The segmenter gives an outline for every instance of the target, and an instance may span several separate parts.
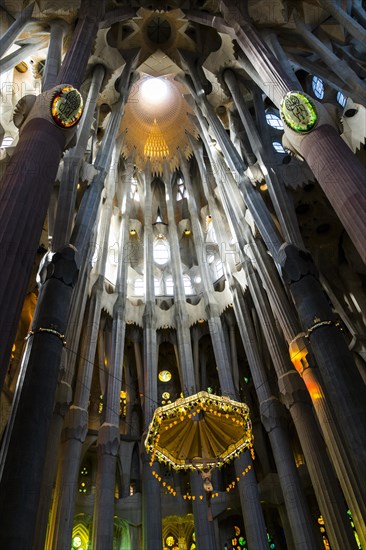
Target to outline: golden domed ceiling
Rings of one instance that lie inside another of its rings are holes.
[[[175,169],[178,164],[178,148],[187,158],[191,153],[186,132],[195,135],[195,128],[187,115],[191,110],[184,98],[184,85],[173,80],[171,76],[155,78],[144,74],[134,85],[129,96],[121,126],[121,130],[126,132],[124,152],[126,156],[136,147],[136,164],[143,168],[148,157],[151,161],[153,171],[158,173],[162,171],[164,159],[168,160],[171,169]]]

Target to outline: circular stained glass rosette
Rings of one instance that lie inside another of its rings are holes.
[[[310,98],[309,98],[300,92],[289,92],[284,97],[282,101],[280,110],[282,119],[287,126],[296,132],[301,133],[306,133],[313,129],[313,128],[317,122],[318,116],[314,105]]]
[[[225,396],[218,396],[203,391],[189,397],[179,399],[173,403],[156,409],[145,442],[146,452],[151,455],[150,463],[156,459],[169,465],[177,470],[195,469],[200,470],[222,466],[235,458],[246,449],[252,450],[253,444],[252,428],[247,405],[233,400]]]
[[[83,100],[79,91],[71,85],[67,85],[57,92],[52,101],[51,110],[52,117],[56,124],[63,128],[69,128],[75,125],[80,120],[83,110]]]

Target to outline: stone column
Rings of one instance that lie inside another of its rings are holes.
[[[150,161],[146,162],[144,182],[144,256],[145,278],[145,307],[143,317],[144,377],[145,398],[144,403],[144,431],[147,431],[158,403],[157,387],[158,377],[158,348],[157,344],[154,284],[152,209],[151,176]],[[151,472],[153,467],[158,472],[160,467],[157,460],[150,469],[148,456],[142,448],[142,512],[143,550],[149,550],[153,548],[162,548],[162,519],[160,485]]]
[[[202,228],[199,220],[199,216],[189,175],[186,163],[181,154],[180,163],[184,181],[187,191],[187,199],[192,228],[192,234],[194,241],[203,290],[203,298],[208,316],[208,322],[220,383],[221,389],[224,395],[235,398],[236,394],[231,370],[228,368],[229,362],[229,357],[227,352],[221,320],[219,314],[217,305],[212,298],[213,291],[214,291],[208,266]]]
[[[14,405],[15,417],[11,423],[11,436],[7,449],[1,484],[0,510],[2,520],[7,527],[0,534],[0,545],[11,550],[18,548],[31,549],[33,539],[48,436],[59,372],[59,360],[64,342],[64,336],[67,324],[67,316],[60,305],[64,301],[70,299],[77,272],[74,257],[74,251],[70,248],[66,248],[53,256],[47,270],[47,277],[38,301],[37,312],[33,322],[30,337],[32,341],[22,388],[21,398],[17,395]],[[54,307],[47,307],[51,302]]]
[[[106,201],[101,214],[101,227],[99,239],[101,253],[98,258],[95,269],[96,279],[91,291],[88,314],[82,346],[81,361],[78,373],[73,405],[70,409],[66,419],[66,425],[63,436],[63,442],[58,476],[56,484],[56,495],[53,502],[55,526],[52,539],[48,542],[54,548],[60,550],[70,544],[72,533],[76,495],[82,448],[87,433],[88,419],[88,409],[99,331],[104,280],[108,249],[109,232],[112,209],[112,202],[115,191],[115,171],[111,170],[106,186]],[[118,163],[119,155],[118,143],[115,149],[112,165],[114,169]]]
[[[95,42],[96,36],[100,22],[104,16],[105,10],[105,0],[102,0],[96,3],[92,0],[81,0],[78,16],[78,22],[74,32],[73,38],[69,48],[62,64],[61,69],[57,77],[56,84],[67,83],[79,88],[83,80],[85,69]]]
[[[256,340],[254,329],[248,308],[244,300],[240,295],[238,290],[234,290],[234,309],[250,368],[253,381],[258,397],[262,422],[268,434],[274,457],[281,487],[296,548],[306,550],[310,548],[320,548],[320,541],[314,528],[312,519],[301,484],[296,467],[288,436],[285,429],[286,419],[279,400],[272,394],[264,367],[261,360]]]
[[[185,83],[190,89],[196,100],[197,105],[196,112],[200,109],[202,114],[205,116],[210,125],[212,131],[223,153],[227,165],[232,171],[237,180],[237,184],[242,194],[244,200],[269,250],[274,256],[282,242],[269,211],[259,191],[254,188],[249,178],[245,173],[246,167],[242,159],[231,142],[222,124],[205,96],[197,94],[195,90],[186,79]],[[187,62],[192,79],[195,75],[195,69],[194,64]],[[199,80],[197,74],[195,80]],[[201,126],[205,124],[203,120]]]
[[[0,58],[2,57],[15,41],[17,37],[22,31],[26,25],[30,22],[34,8],[35,2],[31,2],[25,9],[21,11],[18,17],[7,30],[3,35],[0,40]]]
[[[32,267],[41,232],[58,166],[66,141],[71,138],[75,129],[63,130],[53,122],[50,113],[52,91],[37,97],[27,119],[22,127],[20,138],[0,185],[0,230],[1,248],[6,258],[1,274],[1,287],[6,295],[0,296],[4,314],[0,320],[0,330],[3,337],[3,344],[1,348],[0,365],[3,373],[6,368],[12,343],[14,339],[22,303]],[[73,69],[77,68],[78,78],[74,80],[77,84],[81,82],[96,34],[100,15],[105,3],[100,1],[97,8],[87,13],[81,9],[77,26],[70,48],[66,55],[58,82],[73,82]],[[84,52],[83,56],[77,52],[82,41]],[[82,7],[91,2],[83,0]],[[0,387],[3,379],[1,375]]]
[[[276,372],[279,382],[279,388],[284,398],[294,422],[303,450],[319,506],[325,520],[332,546],[340,550],[345,547],[353,548],[355,542],[345,513],[344,500],[330,461],[326,453],[322,439],[310,406],[310,400],[305,387],[296,372],[291,367],[288,356],[275,328],[275,324],[263,291],[256,275],[250,266],[246,263],[245,267],[248,284],[261,324]],[[316,443],[317,451],[313,448]]]
[[[267,46],[264,41],[255,28],[252,23],[246,20],[233,0],[221,0],[220,7],[223,16],[226,22],[234,30],[237,42],[258,73],[265,86],[264,90],[267,96],[277,105],[279,105],[283,97],[292,87],[293,80],[282,67],[272,52]]]
[[[333,72],[346,84],[352,86],[352,98],[365,104],[366,100],[366,84],[349,65],[345,60],[341,59],[332,51],[318,38],[312,33],[304,22],[300,18],[295,9],[294,14],[294,20],[298,31],[302,38],[308,45]],[[365,44],[366,46],[366,31],[363,31]]]
[[[94,67],[90,86],[84,110],[84,115],[77,131],[77,145],[64,155],[64,163],[57,203],[57,209],[53,232],[51,233],[52,237],[52,249],[56,250],[65,243],[69,242],[74,214],[75,202],[81,164],[84,157],[95,113],[96,104],[99,92],[105,73],[105,68],[99,64]],[[100,158],[98,158],[97,168],[100,168]]]
[[[240,118],[249,138],[253,151],[257,158],[269,190],[270,196],[284,236],[287,241],[297,245],[303,247],[303,240],[300,232],[292,199],[287,193],[283,181],[279,180],[278,176],[273,168],[273,159],[274,155],[269,153],[273,147],[267,138],[267,143],[264,143],[264,135],[260,136],[255,123],[244,100],[243,95],[240,90],[240,86],[235,74],[232,70],[228,69],[223,74],[224,80],[228,87],[240,116]],[[259,116],[265,116],[264,107]]]
[[[242,477],[242,472],[249,464],[251,468],[248,472],[241,480],[238,486],[246,534],[250,545],[258,550],[267,549],[268,544],[267,542],[266,531],[263,514],[259,498],[257,483],[251,458],[249,453],[245,451],[235,462],[235,469],[238,477]],[[213,156],[213,152],[208,145],[208,135],[204,124],[201,124],[202,131],[202,135],[212,166],[212,172],[218,187],[222,190],[223,184],[220,177],[221,173],[214,169],[217,158]],[[212,194],[207,184],[205,173],[202,162],[196,152],[201,173],[204,177],[202,179],[207,199],[212,206],[212,212],[214,212]],[[232,380],[226,386],[226,380],[230,380],[228,372],[224,379],[220,379],[220,383],[223,394],[229,395],[234,387]],[[222,239],[224,234],[222,225],[219,220],[215,220],[215,227],[218,231],[217,235],[221,242],[226,242]],[[231,263],[233,258],[230,258],[227,263]],[[229,213],[234,216],[232,209]],[[233,206],[229,203],[226,203],[227,206]],[[225,170],[221,172],[225,175]]]
[[[284,141],[290,149],[304,157],[359,253],[362,260],[366,262],[366,245],[363,237],[366,233],[366,197],[363,183],[366,179],[366,169],[345,143],[340,139],[332,121],[321,104],[316,103],[319,122],[315,128],[303,136],[298,134],[288,127],[285,127],[285,136]]]
[[[54,20],[50,22],[50,38],[42,82],[42,91],[48,90],[54,86],[61,66],[62,51],[63,37],[66,26],[66,22],[63,20]]]
[[[217,543],[215,537],[214,523],[212,519],[208,520],[208,507],[202,484],[202,479],[199,473],[195,471],[190,473],[190,482],[192,493],[195,497],[195,499],[192,503],[192,508],[194,520],[197,548],[216,550],[218,549]],[[203,500],[199,499],[199,495],[203,495]]]
[[[195,394],[197,382],[194,377],[194,370],[189,321],[189,317],[187,311],[185,293],[183,281],[183,272],[181,260],[179,243],[173,203],[172,182],[166,162],[164,168],[164,175],[166,194],[166,199],[171,260],[171,266],[174,283],[174,299],[177,320],[176,325],[179,356],[179,362],[181,374],[182,388],[185,396]]]
[[[319,3],[322,8],[331,13],[332,16],[365,48],[366,46],[366,30],[339,5],[335,3],[330,0],[319,0]]]
[[[326,400],[317,369],[310,366],[308,360],[311,361],[310,355],[307,348],[304,333],[298,335],[290,345],[290,356],[296,369],[303,379],[311,397],[316,413],[319,418],[329,453],[332,459],[334,466],[336,472],[347,503],[352,513],[352,517],[354,521],[359,537],[362,546],[366,545],[366,527],[365,520],[366,516],[365,493],[356,477],[348,454],[343,444],[342,438],[327,405]]]
[[[362,420],[364,416],[365,391],[363,382],[354,362],[345,340],[336,324],[335,318],[324,293],[317,279],[318,274],[309,254],[302,252],[290,244],[283,247],[283,260],[281,261],[284,280],[288,284],[300,317],[303,328],[307,334],[322,377],[327,394],[332,403],[334,412],[341,430],[343,441],[361,483],[366,479],[366,424]]]
[[[112,339],[112,351],[105,400],[105,419],[98,433],[98,460],[96,493],[94,506],[93,529],[93,545],[97,548],[111,548],[113,544],[113,530],[115,479],[120,436],[119,422],[120,394],[122,382],[124,361],[125,333],[125,304],[127,297],[127,282],[128,264],[125,255],[129,238],[129,215],[131,198],[130,191],[133,172],[133,157],[127,160],[127,167],[122,179],[123,183],[123,199],[120,207],[122,216],[118,244],[119,248],[116,287],[117,298],[113,308]],[[116,161],[114,172],[116,178],[118,178],[118,165]]]

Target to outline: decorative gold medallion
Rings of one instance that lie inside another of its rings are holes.
[[[296,132],[301,133],[309,132],[315,125],[318,117],[313,103],[310,98],[309,98],[300,92],[289,92],[284,97],[282,101],[280,110],[282,119],[287,126]]]
[[[80,120],[83,110],[83,100],[79,91],[71,85],[66,85],[59,91],[56,94],[52,101],[51,110],[52,117],[56,124],[64,128],[69,128],[75,125]]]

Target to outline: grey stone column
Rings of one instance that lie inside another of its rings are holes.
[[[255,28],[250,22],[245,19],[233,0],[221,0],[220,7],[223,16],[227,24],[231,26],[235,33],[237,42],[256,70],[264,84],[266,95],[277,105],[279,105],[283,96],[292,89],[293,78],[287,74]]]
[[[59,372],[59,360],[63,345],[68,316],[60,304],[70,298],[77,275],[74,252],[71,248],[66,248],[53,256],[47,270],[47,277],[40,295],[30,337],[32,341],[22,388],[22,395],[15,398],[14,409],[17,413],[11,423],[11,437],[8,445],[1,482],[0,510],[3,523],[8,527],[0,532],[0,545],[11,550],[18,548],[31,549],[33,539],[48,436]],[[53,308],[48,307],[48,303],[53,303]]]
[[[259,497],[257,483],[251,458],[249,452],[244,452],[235,462],[235,469],[238,477],[242,476],[241,472],[250,464],[251,468],[248,472],[241,480],[238,487],[246,533],[250,545],[258,550],[267,549],[268,545],[267,540],[265,523]],[[217,169],[219,156],[214,157],[213,152],[209,146],[209,138],[206,128],[201,121],[202,137],[206,145],[206,149],[210,159],[212,172],[218,187],[225,197],[225,191],[223,183],[221,180],[221,174],[225,175],[226,171],[219,171],[215,170],[215,165]],[[194,149],[201,173],[203,176],[202,181],[205,191],[207,200],[213,207],[213,200],[207,182],[202,160],[196,150]],[[224,234],[222,226],[219,220],[215,220],[215,227],[218,231],[217,235],[221,240]],[[226,387],[224,380],[220,380],[222,392],[232,391],[233,383]],[[234,209],[230,209],[231,204],[226,201],[224,207],[228,207],[227,214],[235,217]],[[233,260],[230,258],[229,263]]]
[[[291,198],[287,193],[283,181],[279,180],[278,176],[272,167],[273,163],[273,156],[269,152],[272,148],[272,143],[265,144],[258,131],[240,90],[240,86],[235,74],[232,70],[228,69],[222,74],[232,96],[239,113],[241,120],[249,138],[253,151],[257,158],[267,184],[272,202],[286,240],[303,248],[303,240],[299,229],[294,206]],[[257,114],[264,116],[264,107],[262,112]]]
[[[331,544],[340,550],[345,547],[353,548],[355,542],[345,511],[344,500],[330,461],[322,444],[322,439],[310,407],[310,400],[305,387],[297,373],[292,368],[287,354],[275,328],[274,322],[269,306],[257,277],[252,268],[247,263],[245,267],[248,284],[261,324],[279,381],[279,386],[294,422],[304,453],[319,506],[325,520]],[[316,442],[318,449],[316,453],[314,446]]]
[[[88,409],[98,337],[105,272],[108,250],[108,243],[112,202],[115,190],[114,173],[113,169],[106,185],[106,202],[102,211],[101,218],[100,245],[101,253],[98,258],[95,271],[97,275],[96,280],[92,288],[88,314],[82,345],[81,361],[78,374],[73,404],[68,413],[65,424],[61,454],[61,459],[56,486],[56,496],[53,502],[55,525],[51,544],[53,548],[60,550],[70,544],[72,533],[75,504],[82,447],[87,433],[88,421]],[[114,152],[113,167],[117,166],[119,155],[118,143]]]
[[[176,310],[177,326],[177,335],[179,355],[179,362],[181,374],[182,388],[185,396],[195,394],[197,382],[194,377],[194,371],[191,339],[183,279],[183,272],[180,253],[178,234],[175,219],[172,188],[172,182],[168,168],[167,163],[165,163],[164,170],[164,178],[165,182],[167,211],[172,273],[174,281],[174,301]]]
[[[180,163],[185,185],[187,190],[187,199],[192,228],[192,232],[201,278],[201,283],[203,287],[203,297],[206,310],[208,314],[208,322],[220,383],[221,389],[224,395],[235,398],[236,394],[231,371],[228,367],[229,363],[229,357],[226,347],[222,325],[218,310],[217,304],[212,300],[213,286],[208,266],[202,228],[199,220],[199,216],[187,167],[183,158],[181,155]]]
[[[144,376],[145,399],[144,404],[144,433],[147,431],[158,403],[157,387],[158,377],[158,352],[156,328],[156,319],[154,289],[154,283],[152,209],[151,176],[150,162],[148,161],[145,168],[144,189],[144,256],[145,278],[145,306],[143,318]],[[142,460],[142,513],[143,549],[162,548],[162,518],[160,484],[152,475],[148,455],[143,447],[141,456]],[[159,471],[160,466],[157,461],[153,465],[154,471]]]
[[[54,86],[61,66],[62,51],[63,37],[66,26],[66,22],[63,20],[54,20],[50,22],[50,38],[45,66],[43,75],[42,86],[42,91],[48,90]]]
[[[196,498],[192,503],[192,507],[194,519],[195,531],[197,547],[198,549],[202,548],[203,549],[217,550],[218,548],[217,542],[215,536],[214,523],[212,520],[208,522],[208,509],[205,494],[203,501],[198,498],[204,492],[200,473],[195,471],[190,473],[190,482],[192,493]]]
[[[365,105],[366,101],[366,85],[365,83],[348,64],[345,60],[341,59],[335,54],[318,38],[312,33],[304,22],[303,22],[295,11],[294,14],[294,20],[298,31],[302,38],[310,47],[312,51],[316,52],[324,63],[345,83],[352,86],[352,98],[361,102]],[[366,31],[364,31],[364,40],[366,44]]]
[[[248,360],[255,388],[258,396],[262,423],[268,433],[278,473],[279,479],[296,548],[306,550],[310,548],[320,548],[320,539],[315,530],[312,519],[300,481],[294,460],[288,436],[285,429],[286,422],[282,406],[277,398],[272,395],[265,370],[261,360],[256,340],[254,329],[247,305],[237,289],[234,289],[234,309],[242,339]]]
[[[307,387],[329,451],[344,494],[351,509],[358,532],[362,533],[364,529],[365,505],[365,500],[354,470],[354,466],[350,463],[350,457],[340,436],[334,413],[329,400],[324,394],[324,383],[317,372],[317,368],[308,364],[305,370],[303,366],[297,368],[295,359],[292,361],[302,376]],[[257,240],[250,245],[250,250],[259,275],[270,302],[273,313],[279,321],[286,340],[290,343],[295,337],[295,332],[301,330],[298,320],[294,315],[294,309],[289,303],[274,266],[261,242]],[[311,349],[309,342],[307,346]]]
[[[308,389],[310,395],[326,441],[328,450],[333,462],[334,467],[347,503],[352,513],[352,517],[362,546],[366,545],[366,527],[365,520],[366,516],[365,493],[356,476],[348,454],[343,444],[342,438],[337,427],[334,422],[334,417],[329,413],[331,412],[321,384],[319,375],[316,368],[312,368],[305,357],[298,360],[294,357],[292,361],[296,369],[303,379]],[[302,348],[304,338],[303,334],[298,336],[298,341]],[[297,347],[302,355],[302,349]],[[290,344],[290,356],[292,346]]]
[[[126,55],[127,60],[120,77],[116,80],[116,88],[120,96],[117,102],[112,107],[108,127],[100,149],[97,154],[94,165],[98,172],[85,192],[79,208],[74,227],[71,236],[70,242],[74,244],[77,250],[77,261],[82,263],[85,258],[88,248],[91,232],[95,222],[99,205],[99,199],[110,164],[113,151],[115,146],[117,136],[120,149],[124,138],[124,134],[118,137],[120,127],[120,123],[124,112],[124,106],[128,98],[129,91],[132,84],[132,77],[133,69],[139,50],[134,50],[129,57]]]
[[[195,89],[189,85],[189,81],[186,78],[185,82],[189,87],[196,100],[197,105],[196,112],[198,117],[201,118],[200,122],[201,128],[206,123],[201,119],[203,114],[209,123],[212,131],[223,153],[227,165],[232,171],[237,180],[237,184],[242,194],[244,200],[268,248],[274,256],[282,242],[270,213],[259,191],[254,188],[248,176],[245,174],[246,166],[235,148],[231,142],[222,124],[205,96],[197,94]],[[195,66],[187,60],[187,64],[191,75],[194,82],[198,81],[198,76],[195,72]],[[198,111],[201,110],[201,117]]]
[[[79,87],[83,81],[85,69],[87,65],[95,40],[99,24],[103,17],[105,12],[105,0],[101,0],[97,3],[92,0],[81,0],[78,16],[78,23],[75,29],[72,41],[62,64],[61,69],[57,77],[56,84],[66,83],[71,84],[75,87]]]
[[[336,325],[334,316],[324,293],[317,279],[317,270],[311,259],[310,255],[300,251],[291,245],[286,245],[283,249],[283,258],[281,262],[284,280],[288,285],[296,305],[303,328],[308,334],[311,347],[319,367],[326,391],[332,403],[335,415],[342,434],[343,440],[361,484],[366,478],[366,424],[363,420],[365,416],[365,392],[364,385],[345,340]]]
[[[69,242],[72,222],[74,215],[75,201],[79,176],[79,172],[89,138],[99,92],[105,73],[104,67],[99,64],[94,67],[90,86],[87,99],[85,104],[83,117],[77,132],[77,145],[64,155],[64,163],[59,192],[58,196],[56,216],[52,236],[52,249],[56,250],[65,243]],[[100,167],[98,158],[97,168]]]
[[[17,37],[28,23],[30,22],[34,8],[35,2],[31,2],[24,10],[22,10],[18,17],[7,30],[3,35],[0,40],[0,58],[2,57],[15,41]]]
[[[116,289],[117,298],[113,308],[112,337],[112,351],[105,400],[105,419],[98,433],[98,460],[96,493],[94,506],[93,529],[93,545],[97,548],[111,548],[113,544],[113,528],[115,481],[117,460],[120,437],[119,421],[120,399],[123,371],[125,339],[125,304],[127,297],[127,287],[128,259],[125,254],[129,237],[128,226],[129,228],[130,192],[133,170],[133,157],[127,160],[127,167],[122,179],[123,183],[123,199],[120,207],[122,215],[118,242],[119,246]],[[117,179],[117,161],[114,171]]]
[[[23,125],[19,140],[1,183],[0,200],[0,230],[1,248],[6,255],[7,260],[1,272],[1,287],[6,296],[0,296],[4,313],[0,321],[0,329],[3,336],[3,344],[1,348],[0,365],[3,373],[6,368],[12,343],[14,338],[25,292],[46,213],[53,184],[66,140],[73,135],[73,129],[65,131],[55,125],[51,119],[49,112],[51,96],[39,95],[27,120]],[[98,27],[98,18],[103,10],[104,2],[100,2],[97,9],[92,10],[87,14],[81,8],[78,24],[69,50],[66,55],[58,82],[74,82],[72,69],[77,68],[78,76],[74,83],[79,85],[82,79]],[[83,43],[84,55],[79,55],[77,51],[81,42]],[[82,1],[83,8],[91,2]],[[89,22],[86,29],[85,20]],[[3,379],[1,375],[0,387]]]
[[[319,3],[322,8],[331,13],[332,16],[361,44],[366,48],[366,30],[339,5],[335,3],[330,0],[319,0]]]

